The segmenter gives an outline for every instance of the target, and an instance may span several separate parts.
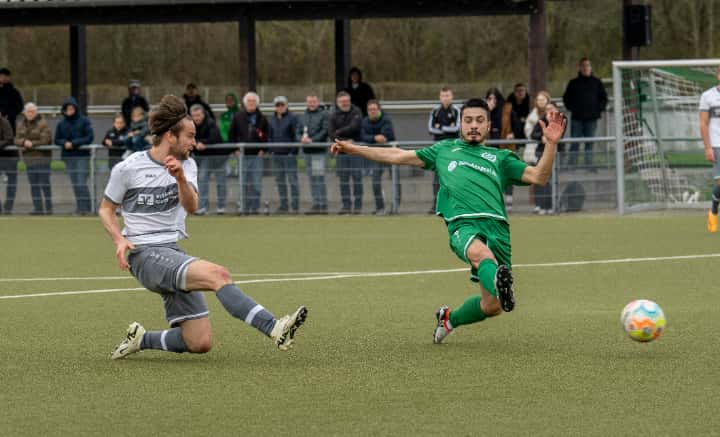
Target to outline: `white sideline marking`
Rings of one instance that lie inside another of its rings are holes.
[[[0,283],[5,282],[32,282],[55,281],[102,280],[102,281],[111,280],[134,280],[135,278],[129,274],[124,276],[99,276],[77,277],[50,277],[28,278],[0,278]],[[359,272],[306,272],[290,273],[284,272],[286,273],[231,273],[231,276],[236,277],[262,277],[266,276],[279,277],[304,275],[305,276],[318,276],[342,274],[346,274],[361,273]]]
[[[234,282],[238,284],[248,284],[301,281],[327,280],[366,277],[381,277],[404,276],[445,273],[467,272],[468,268],[457,268],[453,269],[440,269],[413,271],[381,272],[351,273],[342,273],[319,276],[291,277],[243,280]],[[542,263],[518,264],[513,268],[558,267],[609,264],[661,261],[703,259],[720,257],[720,252],[710,254],[684,255],[676,256],[631,258],[596,260]],[[41,293],[0,296],[0,300],[5,299],[16,299],[34,297],[94,294],[128,291],[140,291],[146,289],[139,286],[139,288],[122,288],[87,290]]]

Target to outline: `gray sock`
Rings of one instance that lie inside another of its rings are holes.
[[[161,350],[179,353],[187,352],[187,347],[182,337],[182,332],[180,327],[176,327],[171,329],[162,331],[147,331],[144,335],[141,344],[141,350],[150,349]]]
[[[720,185],[716,185],[713,190],[712,197],[712,204],[711,209],[713,214],[718,214],[718,205],[720,202]]]
[[[245,294],[233,284],[229,284],[224,286],[216,292],[216,296],[226,310],[233,316],[244,321],[254,327],[268,336],[275,325],[275,317],[261,305],[257,304],[253,299]]]

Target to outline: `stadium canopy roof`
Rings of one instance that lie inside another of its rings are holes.
[[[504,15],[526,15],[530,16],[528,38],[530,90],[545,88],[545,71],[547,66],[545,24],[545,0],[329,0],[325,1],[307,0],[280,1],[275,0],[63,0],[0,0],[0,27],[17,26],[69,26],[71,81],[71,94],[78,99],[82,108],[86,108],[87,64],[85,26],[90,25],[213,22],[238,21],[240,49],[236,56],[242,66],[239,82],[244,89],[256,89],[255,21],[260,20],[335,20],[335,56],[336,86],[340,89],[344,84],[351,65],[350,26],[352,19]]]

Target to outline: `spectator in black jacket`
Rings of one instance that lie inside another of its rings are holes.
[[[185,94],[183,95],[188,112],[190,115],[190,108],[194,105],[201,105],[205,109],[205,113],[211,118],[215,121],[215,116],[210,106],[207,102],[203,101],[199,94],[199,91],[197,85],[193,83],[188,83],[186,86]]]
[[[506,101],[511,103],[513,110],[517,115],[521,124],[524,124],[526,119],[530,112],[530,99],[525,86],[522,82],[515,84],[513,92],[507,97]]]
[[[90,152],[82,147],[92,143],[94,135],[90,120],[80,113],[78,103],[74,98],[70,97],[62,105],[63,120],[56,126],[55,139],[55,144],[62,147],[62,157],[73,188],[76,201],[76,213],[80,215],[87,215],[91,213],[91,203],[90,194],[87,184],[89,173]]]
[[[0,113],[0,173],[4,173],[7,177],[5,204],[0,207],[0,212],[11,215],[15,198],[17,186],[17,175],[18,153],[16,150],[6,150],[6,148],[15,146],[14,141],[14,135],[13,130],[8,120],[4,115]]]
[[[245,143],[267,143],[269,133],[269,123],[259,109],[259,96],[253,92],[249,92],[243,98],[243,108],[234,115],[228,135],[230,142]],[[243,212],[247,214],[257,214],[260,206],[263,169],[263,157],[268,149],[263,147],[246,147],[242,150],[244,154],[243,165]]]
[[[128,97],[123,100],[121,107],[121,112],[126,126],[129,126],[131,122],[131,115],[133,110],[137,107],[142,108],[145,113],[149,113],[149,105],[146,99],[141,94],[141,83],[137,80],[131,80],[128,85]]]
[[[395,141],[395,135],[393,125],[389,116],[382,112],[380,104],[377,100],[369,100],[367,107],[368,116],[364,118],[361,130],[361,138],[362,142],[376,146],[388,146],[389,142]],[[385,215],[386,213],[383,193],[382,188],[382,176],[386,165],[374,162],[370,162],[372,184],[376,205],[374,215]],[[400,193],[398,184],[396,187],[396,203],[399,204]]]
[[[353,178],[354,214],[360,214],[362,207],[362,200],[363,190],[362,179],[363,159],[358,156],[339,154],[336,161],[336,169],[340,184],[340,190],[342,206],[338,214],[349,214],[353,212],[351,208],[350,179]],[[328,130],[329,141],[333,141],[337,139],[348,139],[357,141],[361,138],[362,112],[356,106],[352,105],[349,93],[341,90],[337,95],[335,108],[329,119]]]
[[[452,104],[453,98],[453,93],[450,87],[445,86],[441,88],[439,95],[440,104],[436,106],[432,109],[428,123],[428,130],[436,142],[451,138],[457,138],[460,121],[460,113],[459,108]],[[437,194],[439,190],[439,183],[437,173],[433,171],[433,202],[428,214],[435,214],[435,210]]]
[[[122,112],[115,115],[112,128],[108,130],[103,140],[103,145],[108,148],[109,164],[109,168],[111,169],[121,161],[123,156],[126,151],[126,144],[128,129]]]
[[[276,181],[280,204],[276,214],[287,214],[291,205],[293,214],[299,213],[299,187],[297,169],[297,161],[298,147],[280,147],[271,149],[273,156],[273,171]],[[281,143],[292,143],[297,141],[296,133],[298,124],[297,117],[288,110],[288,99],[284,96],[277,96],[273,101],[275,110],[270,120],[270,142]],[[288,203],[288,185],[290,190],[290,205]]]
[[[606,107],[608,99],[604,86],[600,80],[592,74],[592,68],[590,60],[586,58],[582,58],[579,63],[577,77],[569,81],[563,97],[564,106],[571,112],[571,136],[575,138],[595,136],[598,120]],[[573,166],[577,164],[580,143],[573,143],[570,147],[568,166]],[[585,166],[594,171],[592,164],[593,152],[593,143],[585,142]]]
[[[199,208],[194,214],[199,215],[205,215],[209,210],[209,191],[211,174],[214,174],[216,181],[217,208],[216,213],[221,216],[225,213],[226,193],[226,165],[229,154],[235,149],[215,146],[223,143],[219,128],[214,120],[207,116],[202,105],[195,105],[190,108],[191,117],[196,127],[196,143],[194,155],[198,165],[199,203]]]
[[[505,103],[503,97],[498,88],[490,88],[486,93],[486,101],[490,110],[490,131],[487,139],[501,139],[502,121],[502,109]]]
[[[11,82],[11,73],[9,69],[5,68],[0,68],[0,111],[8,120],[14,134],[16,127],[16,118],[24,110],[24,104],[23,99],[20,93]]]
[[[363,75],[360,69],[356,67],[352,67],[349,72],[348,81],[346,90],[349,94],[351,99],[351,103],[360,109],[364,117],[367,116],[367,104],[369,100],[377,99],[372,88],[369,84],[363,81]]]

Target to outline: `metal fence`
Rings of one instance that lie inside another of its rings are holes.
[[[250,152],[259,144],[239,144],[214,145],[208,148],[238,148],[238,153],[216,157],[196,157],[201,198],[201,212],[233,214],[333,214],[340,213],[363,214],[422,214],[431,212],[434,206],[433,173],[416,168],[380,165],[354,156],[327,154],[329,143],[300,144],[264,143],[260,146],[270,151],[260,157]],[[59,147],[46,145],[40,148],[52,152],[52,156],[40,163],[34,157],[0,158],[0,195],[4,212],[17,213],[92,214],[96,212],[110,174],[110,168],[118,159],[109,157],[107,147],[97,145],[85,146],[89,156],[61,159]],[[598,211],[617,209],[617,175],[614,150],[609,147],[615,140],[614,136],[578,139],[568,138],[562,140],[551,183],[545,187],[515,187],[506,197],[507,206],[514,213],[552,213],[578,209]],[[434,142],[394,142],[387,146],[414,149],[429,146]],[[594,142],[592,153],[588,154],[580,147],[574,159],[570,144]],[[487,145],[515,144],[533,144],[524,140],[504,141],[489,141]],[[290,154],[277,154],[279,148],[292,150]],[[14,194],[14,202],[7,201]]]

